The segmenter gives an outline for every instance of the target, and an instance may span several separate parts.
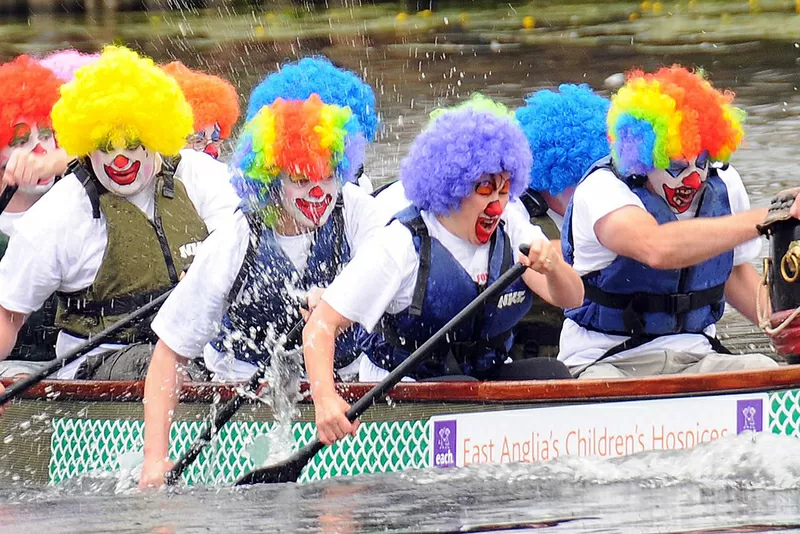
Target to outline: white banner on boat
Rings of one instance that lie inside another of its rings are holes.
[[[759,432],[767,428],[768,395],[759,394],[713,396],[602,403],[448,415],[430,418],[430,466],[450,467],[489,463],[531,462],[553,459],[563,455],[618,457],[648,450],[665,450],[690,448],[699,444],[746,431]]]

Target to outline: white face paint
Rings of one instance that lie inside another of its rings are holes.
[[[221,130],[218,124],[215,124],[207,126],[198,131],[188,137],[186,147],[197,151],[206,153],[216,159],[219,157],[219,150],[221,143]]]
[[[154,180],[156,169],[156,154],[139,145],[134,147],[117,149],[113,148],[108,152],[99,149],[94,151],[89,155],[93,171],[102,185],[110,192],[122,197],[130,197],[144,190]]]
[[[669,169],[656,169],[648,174],[648,179],[655,193],[662,197],[676,214],[684,213],[694,206],[699,198],[698,194],[706,180],[709,162],[708,153],[705,152],[696,158],[688,162],[684,161],[671,161]]]
[[[300,225],[311,228],[321,227],[325,224],[335,206],[335,201],[338,194],[339,182],[333,177],[323,181],[315,182],[304,179],[292,179],[282,174],[282,204],[287,211]]]
[[[52,129],[48,126],[40,126],[36,123],[31,123],[21,120],[14,128],[14,136],[8,146],[4,147],[0,150],[0,167],[4,168],[15,149],[42,155],[55,151],[56,144]],[[21,186],[20,191],[33,195],[43,195],[54,185],[55,176],[41,178],[35,186]]]

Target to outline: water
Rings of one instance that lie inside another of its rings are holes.
[[[471,467],[458,470],[427,470],[385,475],[333,480],[315,484],[233,488],[179,489],[168,493],[140,494],[133,490],[119,491],[119,481],[112,477],[74,481],[62,487],[28,491],[0,491],[0,532],[156,532],[425,532],[504,531],[514,526],[516,531],[571,532],[679,532],[770,524],[769,532],[800,523],[800,441],[782,436],[745,434],[698,446],[695,450],[676,452],[650,452],[615,460],[568,457],[545,463]]]
[[[175,58],[234,80],[245,104],[250,88],[281,61],[319,52],[362,74],[376,89],[384,128],[367,158],[367,174],[379,183],[395,179],[401,158],[435,106],[451,104],[478,90],[516,107],[527,92],[565,82],[586,82],[606,94],[605,78],[635,66],[650,69],[676,62],[705,68],[716,85],[735,90],[738,104],[748,112],[745,143],[733,158],[757,207],[766,205],[775,190],[797,184],[796,159],[800,144],[799,47],[791,38],[798,19],[785,10],[782,14],[747,15],[748,3],[697,2],[694,9],[712,9],[712,13],[686,15],[693,2],[666,5],[664,9],[685,15],[655,17],[646,13],[626,26],[622,21],[641,8],[636,3],[544,8],[536,13],[538,31],[523,35],[517,31],[524,7],[494,7],[502,13],[471,10],[465,19],[456,7],[444,26],[441,12],[426,16],[410,14],[399,30],[397,13],[406,8],[385,4],[311,13],[307,6],[286,4],[265,15],[240,6],[207,11],[72,17],[37,16],[18,24],[0,24],[0,60],[22,52],[40,53],[70,45],[89,51],[117,38],[164,62]],[[769,435],[732,437],[687,451],[643,454],[618,460],[566,458],[544,464],[472,467],[459,470],[437,470],[333,480],[315,484],[241,489],[222,488],[178,489],[166,493],[138,494],[121,474],[72,481],[60,488],[0,489],[0,532],[361,532],[447,532],[512,529],[570,532],[611,532],[774,531],[800,526],[800,441]],[[730,314],[722,335],[752,331],[740,316]],[[766,11],[781,3],[760,2]],[[326,12],[335,20],[326,26]]]

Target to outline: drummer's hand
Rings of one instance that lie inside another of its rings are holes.
[[[157,489],[161,487],[165,484],[165,474],[173,468],[173,462],[166,458],[153,461],[149,461],[145,459],[142,470],[139,486],[139,490],[153,489]]]
[[[5,405],[0,405],[0,416],[2,416],[2,415],[5,410]],[[0,383],[0,393],[1,393],[5,390],[4,386]]]
[[[307,294],[307,300],[306,307],[301,307],[301,314],[305,322],[307,322],[311,314],[318,305],[324,292],[324,288],[314,288],[309,290]]]
[[[45,154],[35,154],[27,150],[15,149],[10,156],[2,176],[3,183],[7,185],[15,185],[25,188],[31,188],[36,186],[40,180],[47,180],[64,173],[68,162],[65,154],[58,151]]]
[[[343,438],[349,434],[354,436],[359,424],[358,419],[352,424],[345,415],[351,406],[335,392],[333,393],[319,397],[314,399],[314,403],[317,431],[319,440],[324,444],[329,445],[338,440]]]
[[[549,240],[545,239],[533,241],[530,245],[530,249],[527,257],[520,253],[520,263],[537,272],[546,275],[556,267],[561,257],[558,251]]]

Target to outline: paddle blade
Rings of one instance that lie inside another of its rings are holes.
[[[236,481],[235,485],[272,484],[278,483],[295,482],[297,481],[303,469],[307,464],[319,451],[324,446],[317,439],[297,451],[287,459],[279,463],[255,470],[246,474]]]

